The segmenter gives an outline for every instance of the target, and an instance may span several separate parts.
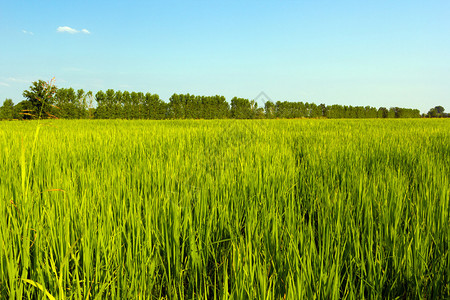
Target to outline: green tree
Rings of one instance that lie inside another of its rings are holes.
[[[327,113],[327,106],[323,103],[322,103],[318,106],[319,108],[319,109],[321,112],[321,117],[325,117]]]
[[[78,118],[79,118],[83,119],[88,118],[88,106],[87,99],[89,96],[90,92],[86,92],[82,89],[78,89],[80,90],[77,90],[77,104]]]
[[[54,78],[48,82],[41,80],[33,82],[29,89],[23,92],[23,96],[31,103],[32,109],[31,115],[35,118],[38,118],[43,116],[47,117],[51,117],[53,111],[52,106],[54,102],[54,97],[57,91],[57,89],[54,83]]]
[[[77,109],[78,103],[77,94],[73,88],[61,88],[57,90],[55,97],[55,102],[57,109],[56,115],[60,118],[69,119],[75,119],[79,118],[78,107]]]
[[[438,114],[443,114],[445,110],[444,107],[440,106],[436,106],[435,109]]]
[[[387,118],[395,118],[396,116],[396,110],[397,108],[396,108],[393,107],[389,108],[387,116]]]
[[[185,117],[185,106],[184,95],[179,95],[175,93],[169,99],[169,116],[170,118],[179,119],[184,119]]]
[[[28,120],[33,118],[34,117],[33,113],[32,115],[33,107],[30,101],[26,100],[20,102],[14,106],[14,119],[23,120]]]
[[[265,108],[265,114],[267,119],[270,119],[275,118],[276,114],[276,109],[275,105],[272,101],[268,101],[263,105],[265,105],[264,110]]]
[[[108,89],[105,93],[105,103],[106,113],[105,118],[107,119],[111,119],[115,118],[115,108],[114,110],[115,102],[115,91],[112,89]]]
[[[142,100],[143,104],[142,113],[144,119],[164,119],[166,114],[165,107],[165,103],[161,100],[160,100],[158,95],[153,95],[150,93],[146,93]]]
[[[256,108],[254,113],[254,117],[252,118],[259,119],[264,119],[265,117],[264,108],[260,107],[258,108]]]
[[[432,118],[436,118],[438,116],[437,112],[435,108],[432,108],[432,110],[431,108],[427,114],[428,117]]]
[[[122,113],[121,118],[126,119],[132,119],[134,118],[133,113],[133,105],[131,95],[128,91],[124,91],[121,95],[117,93],[121,93],[120,92],[116,92],[116,95],[121,98],[119,98],[121,102],[122,109]]]
[[[255,104],[250,102],[248,99],[234,97],[231,101],[231,117],[237,119],[251,119],[253,116],[253,109],[255,106]]]
[[[316,104],[312,103],[309,105],[308,111],[309,110],[308,116],[311,118],[318,118],[322,116],[322,107],[319,105],[318,107]]]
[[[396,117],[399,118],[416,118],[420,117],[420,111],[416,109],[404,108],[397,108],[397,112]]]
[[[10,120],[14,118],[14,104],[12,100],[10,99],[5,99],[5,100],[3,103],[2,107],[0,107],[0,119],[3,119]]]
[[[427,114],[427,116],[433,118],[440,117],[444,117],[447,115],[443,113],[445,111],[444,107],[440,106],[436,106],[433,108],[431,108]]]
[[[277,101],[275,104],[275,117],[280,118],[284,118],[288,117],[286,115],[285,102]]]
[[[335,105],[327,106],[325,110],[324,108],[325,114],[325,116],[328,118],[344,118],[345,116],[345,111],[346,113],[345,107],[341,106],[343,105],[333,104]]]
[[[121,91],[116,91],[112,99],[113,103],[112,108],[112,118],[117,119],[123,119],[125,118],[123,110],[123,103],[125,101],[122,99],[123,97],[123,92]],[[128,99],[124,100],[128,101]],[[128,94],[127,97],[129,94],[127,91]]]
[[[134,119],[141,119],[142,117],[141,113],[142,109],[142,105],[143,99],[144,98],[143,93],[130,92],[132,93],[130,95],[132,108],[131,111],[131,118]]]
[[[86,108],[87,108],[86,114],[86,118],[93,119],[95,115],[95,109],[93,106],[93,100],[94,98],[93,93],[92,91],[88,91],[85,95]]]
[[[195,95],[185,94],[187,95],[181,94],[179,97],[181,106],[184,111],[184,118],[188,119],[192,119],[197,117],[196,114],[200,111],[202,111],[199,109],[199,105],[197,102],[198,98],[196,99]]]
[[[214,118],[218,118],[220,119],[227,118],[229,114],[229,106],[224,96],[217,95],[212,98],[214,99],[213,101],[216,108],[214,109],[216,110],[214,116]]]
[[[388,116],[388,112],[389,112],[387,108],[385,107],[380,107],[377,112],[377,117],[380,118],[387,118]]]
[[[97,92],[95,96],[95,99],[97,103],[97,108],[95,111],[94,115],[96,119],[107,119],[108,117],[108,110],[107,105],[106,94],[101,90]]]

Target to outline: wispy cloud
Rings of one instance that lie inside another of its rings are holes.
[[[0,86],[2,86],[9,87],[10,85],[9,84],[4,82],[0,82]]]
[[[30,31],[24,30],[22,30],[23,33],[29,35],[34,35],[34,33]]]
[[[27,79],[19,78],[10,77],[6,79],[8,80],[7,81],[11,82],[22,83],[27,83],[31,81]]]
[[[83,29],[80,31],[76,29],[72,28],[68,26],[60,26],[57,28],[57,32],[74,34],[81,33],[86,34],[90,34],[90,31],[86,30],[88,29]]]

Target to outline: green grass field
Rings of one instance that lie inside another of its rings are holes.
[[[82,121],[0,122],[0,299],[57,298],[168,299],[313,299],[450,298],[449,215],[450,187],[450,119],[382,120],[274,120]]]

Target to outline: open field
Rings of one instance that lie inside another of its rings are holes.
[[[0,298],[77,298],[180,298],[285,299],[445,298],[450,296],[449,217],[450,185],[450,120],[411,119],[371,120],[271,120],[83,121],[0,122]]]

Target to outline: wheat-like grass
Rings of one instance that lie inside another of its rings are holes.
[[[449,279],[450,122],[443,120],[216,120],[128,121],[119,120],[77,121],[58,120],[36,122],[5,122],[0,127],[0,298],[134,298],[306,299],[417,298],[431,299],[449,297]]]

